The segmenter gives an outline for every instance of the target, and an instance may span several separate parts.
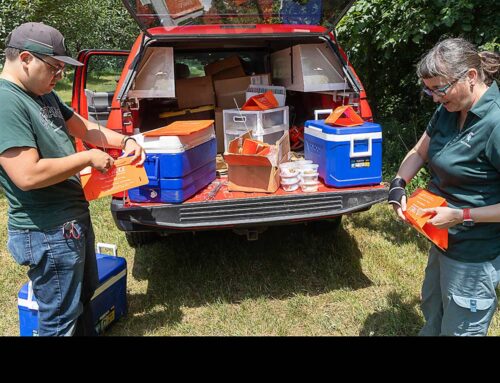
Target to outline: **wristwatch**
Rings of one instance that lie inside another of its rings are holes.
[[[462,224],[466,227],[470,227],[474,226],[475,222],[474,221],[471,217],[470,210],[470,208],[464,208],[463,211],[463,222]]]

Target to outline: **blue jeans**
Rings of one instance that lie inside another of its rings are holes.
[[[449,336],[487,336],[488,329],[497,306],[497,298],[495,289],[499,283],[500,275],[500,256],[490,262],[468,263],[454,260],[442,254],[433,246],[430,251],[422,289],[422,301],[421,306],[426,322],[419,335],[430,336],[444,335]]]
[[[71,222],[67,224],[74,229],[70,236],[62,230],[64,225],[50,229],[41,231],[35,230],[21,230],[9,229],[8,248],[14,259],[21,265],[29,266],[28,277],[32,282],[34,295],[38,303],[39,309],[39,336],[48,336],[96,335],[91,312],[90,300],[98,284],[97,263],[95,253],[95,238],[89,215]]]

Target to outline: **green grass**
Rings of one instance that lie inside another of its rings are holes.
[[[420,287],[426,262],[427,241],[409,228],[396,221],[389,207],[381,203],[367,212],[347,217],[336,236],[328,229],[302,225],[271,228],[262,234],[259,241],[251,242],[230,232],[210,232],[166,237],[156,243],[135,249],[128,246],[124,234],[116,229],[109,211],[109,198],[92,202],[91,209],[97,241],[118,244],[119,255],[126,258],[128,265],[127,288],[128,314],[109,329],[105,334],[118,336],[233,335],[416,335],[423,322],[419,304]],[[0,255],[0,335],[18,335],[17,293],[27,278],[25,269],[14,262],[6,249],[6,215],[0,221],[0,239],[3,244]],[[490,329],[490,335],[500,335],[499,317],[497,313]],[[0,209],[7,210],[5,198],[0,196]]]
[[[87,79],[86,89],[87,88],[94,91],[114,91],[116,88],[118,77],[116,74],[100,74],[97,76],[92,76]],[[66,104],[70,105],[72,96],[73,78],[73,72],[69,71],[67,76],[58,82],[55,88],[55,90],[59,96]]]

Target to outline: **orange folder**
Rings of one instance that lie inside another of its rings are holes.
[[[363,125],[364,121],[354,110],[350,105],[338,107],[325,119],[325,123],[336,126],[342,126],[347,127]],[[347,117],[340,117],[344,115]]]
[[[427,222],[432,216],[424,213],[422,209],[429,208],[433,208],[448,205],[445,199],[427,191],[422,189],[417,189],[409,198],[407,202],[407,210],[403,212],[405,216],[414,228],[425,236],[437,246],[443,250],[446,250],[448,246],[448,229],[440,229]]]
[[[253,111],[266,110],[276,108],[280,105],[279,104],[276,98],[271,90],[269,90],[264,93],[256,95],[249,98],[242,107],[241,109],[245,111]]]
[[[183,136],[187,135],[206,129],[214,124],[214,120],[187,120],[185,121],[176,121],[164,127],[148,131],[143,133],[143,136],[148,137],[171,136]]]
[[[104,174],[93,168],[87,168],[81,171],[80,175],[81,181],[86,199],[89,201],[113,194],[127,190],[131,188],[147,184],[149,181],[145,170],[143,166],[137,166],[131,163],[131,157],[116,159],[112,168]]]

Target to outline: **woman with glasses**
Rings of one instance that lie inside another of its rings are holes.
[[[390,187],[389,200],[399,218],[405,222],[406,198],[405,187],[423,166],[427,164],[430,174],[428,191],[446,199],[448,206],[424,210],[432,216],[428,222],[437,227],[448,229],[449,243],[445,252],[433,245],[430,250],[421,295],[421,307],[426,322],[419,335],[486,335],[497,304],[496,288],[500,278],[500,99],[497,79],[500,63],[500,56],[492,52],[479,52],[473,44],[461,38],[450,38],[437,43],[417,64],[417,74],[423,85],[423,92],[439,104],[424,133],[416,145],[405,157]]]

